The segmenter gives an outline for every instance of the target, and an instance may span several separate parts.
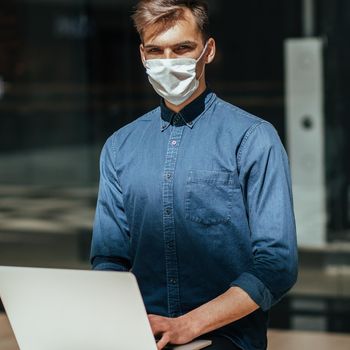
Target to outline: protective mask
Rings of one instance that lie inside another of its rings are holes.
[[[197,89],[199,85],[199,81],[202,76],[204,71],[204,66],[200,77],[196,80],[196,68],[197,64],[201,59],[206,51],[208,43],[207,42],[200,56],[197,60],[192,58],[158,59],[145,60],[144,63],[149,80],[154,89],[160,96],[174,105],[180,105],[193,95],[193,94]]]

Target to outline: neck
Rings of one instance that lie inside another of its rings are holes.
[[[176,105],[172,104],[166,100],[164,100],[166,106],[171,110],[176,113],[178,113],[184,108],[188,105],[203,93],[206,89],[206,84],[204,76],[200,79],[200,82],[198,88],[190,98],[181,104],[180,105]]]

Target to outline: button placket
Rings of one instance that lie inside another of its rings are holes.
[[[182,126],[173,128],[170,136],[165,160],[163,180],[163,209],[164,207],[163,223],[164,243],[167,281],[168,301],[168,312],[171,317],[174,317],[181,314],[180,300],[179,287],[178,266],[176,246],[174,211],[174,174],[178,155],[178,151],[184,129]]]

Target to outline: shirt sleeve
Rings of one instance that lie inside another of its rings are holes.
[[[232,286],[237,286],[245,290],[256,303],[265,311],[277,302],[296,283],[298,262],[295,224],[288,158],[275,129],[268,122],[262,122],[252,126],[247,132],[239,150],[238,159],[239,179],[245,200],[251,235],[252,254],[253,262],[249,268],[230,284]]]
[[[113,135],[106,142],[102,150],[100,158],[100,177],[99,188],[93,231],[90,260],[93,269],[98,270],[104,270],[127,271],[130,269],[130,258],[129,254],[130,246],[129,242],[130,238],[129,229],[124,209],[122,189],[118,180],[115,168],[115,158],[116,153],[115,144],[115,135]]]

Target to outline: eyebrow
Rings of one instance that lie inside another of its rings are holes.
[[[198,46],[197,45],[197,43],[192,41],[187,40],[187,41],[180,42],[173,45],[171,45],[171,47],[175,47],[184,45],[188,45],[194,47]],[[159,45],[149,44],[150,45],[145,45],[144,47],[145,49],[154,48],[159,48],[163,46]]]

